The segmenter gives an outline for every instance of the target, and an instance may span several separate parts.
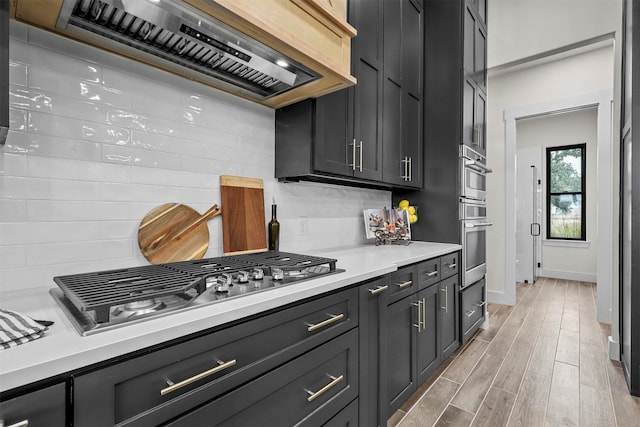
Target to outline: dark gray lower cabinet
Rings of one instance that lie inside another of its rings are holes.
[[[0,425],[9,427],[14,425],[38,427],[62,427],[66,426],[65,416],[66,410],[66,387],[64,383],[60,383],[7,400],[0,402]]]
[[[358,399],[356,399],[325,424],[323,424],[323,427],[358,427],[362,425],[359,422],[358,414],[358,410],[359,404]]]
[[[248,415],[225,412],[227,407],[241,409],[260,404],[247,398],[260,395],[265,387],[279,384],[277,389],[271,389],[264,399],[277,395],[281,400],[269,400],[280,412],[290,412],[289,404],[294,397],[287,393],[293,388],[317,391],[331,384],[331,390],[350,390],[340,393],[340,407],[336,409],[333,403],[328,407],[336,410],[329,414],[333,416],[357,396],[357,360],[358,334],[344,334],[358,326],[358,290],[353,288],[311,301],[231,327],[112,365],[74,378],[74,420],[76,425],[97,427],[102,425],[141,426],[164,424],[173,420],[191,419],[186,417],[197,408],[218,407],[216,402],[226,402],[221,410],[198,412],[208,414],[207,425],[216,425],[231,417],[244,417]],[[318,409],[317,403],[332,395],[328,390],[326,395],[306,407],[310,414]],[[233,393],[234,399],[223,397],[241,386],[244,393]],[[327,375],[343,378],[335,383]],[[294,361],[303,356],[304,365]],[[259,378],[270,374],[266,382]],[[268,372],[280,372],[275,377]],[[339,339],[338,344],[327,344]]]
[[[399,300],[392,297],[387,312],[387,364],[386,368],[387,390],[387,416],[391,416],[435,371],[446,358],[460,346],[459,321],[459,301],[458,297],[459,279],[457,264],[459,253],[455,253],[422,262],[418,264],[400,269],[394,276],[402,275],[407,278],[410,271],[415,281],[419,282],[413,293]]]
[[[183,415],[164,425],[171,426],[270,426],[276,427],[287,426],[318,426],[327,422],[358,396],[358,355],[357,330],[352,330],[241,387]]]
[[[388,316],[387,306],[391,287],[395,284],[393,280],[380,279],[359,286],[359,335],[361,356],[360,361],[359,385],[360,395],[359,419],[362,426],[386,426],[387,417],[387,371],[382,368],[387,366],[387,338]]]

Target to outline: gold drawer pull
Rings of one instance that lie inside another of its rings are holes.
[[[429,277],[433,277],[437,275],[438,273],[438,271],[436,270],[432,272],[425,272],[425,274]]]
[[[308,403],[313,401],[332,388],[340,382],[344,380],[344,375],[340,375],[339,377],[334,377],[330,375],[326,375],[333,381],[326,385],[316,392],[311,391],[306,389],[304,390],[310,395],[307,399]]]
[[[15,423],[4,427],[28,427],[29,423],[29,420],[27,419]],[[0,427],[3,426],[4,426],[3,420],[0,419]]]
[[[344,314],[335,315],[331,314],[329,314],[331,317],[319,323],[315,324],[306,324],[308,327],[308,331],[310,332],[331,324],[340,320],[344,318]]]
[[[170,380],[166,380],[167,385],[170,385],[159,392],[163,396],[206,377],[221,371],[232,366],[236,365],[236,358],[227,362],[218,361],[219,365],[211,369],[196,375],[180,382],[175,384]]]
[[[456,268],[457,267],[457,263],[453,262],[455,263],[449,264],[447,264],[448,267],[452,269]]]
[[[368,289],[369,293],[372,295],[376,295],[388,289],[388,285],[381,285],[383,286],[378,286],[374,289]]]
[[[475,310],[469,310],[469,311],[465,313],[465,316],[469,318],[475,313]]]
[[[482,307],[487,304],[485,303],[487,302],[483,301],[479,302],[481,303],[473,304],[476,306],[481,308]]]
[[[408,281],[402,282],[397,284],[397,286],[401,289],[405,288],[406,287],[411,286],[413,282],[410,280]]]

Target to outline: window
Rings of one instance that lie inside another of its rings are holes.
[[[547,157],[547,239],[578,240],[586,240],[585,191],[586,144],[557,147],[550,147],[546,149]]]

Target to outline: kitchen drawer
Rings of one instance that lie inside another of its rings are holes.
[[[461,307],[462,343],[465,343],[470,336],[479,328],[483,321],[486,308],[485,291],[485,279],[483,278],[462,290],[461,295]]]
[[[325,424],[321,425],[324,427],[359,427],[358,407],[359,403],[358,404],[359,399],[356,399]]]
[[[87,374],[75,377],[75,421],[80,425],[96,425],[98,419],[103,426],[118,423],[124,425],[147,425],[161,423],[222,394],[357,326],[358,312],[358,289],[354,288],[314,300],[188,341]]]
[[[455,252],[450,254],[442,256],[440,259],[441,267],[440,265],[441,271],[441,278],[444,279],[452,276],[459,273],[459,252]]]
[[[417,275],[415,266],[408,266],[399,269],[395,272],[387,274],[383,279],[382,285],[385,285],[389,287],[389,298],[388,303],[390,304],[418,291]]]
[[[358,331],[353,330],[260,377],[255,380],[172,421],[166,426],[256,426],[316,426],[324,424],[337,414],[358,395]]]
[[[6,426],[19,425],[38,427],[62,427],[66,425],[65,418],[66,406],[66,391],[65,384],[61,383],[8,400],[4,401],[0,403],[0,425]]]
[[[441,279],[441,265],[440,258],[435,258],[422,262],[418,265],[419,285],[420,290],[424,289],[440,281]]]

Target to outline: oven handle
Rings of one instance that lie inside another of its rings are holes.
[[[479,161],[475,160],[469,159],[465,157],[465,161],[464,163],[465,167],[469,167],[473,169],[478,170],[483,173],[491,173],[494,171],[485,164]]]
[[[469,228],[486,227],[491,226],[494,224],[490,222],[485,222],[483,223],[474,223],[468,224],[470,223],[465,223],[465,228]]]

